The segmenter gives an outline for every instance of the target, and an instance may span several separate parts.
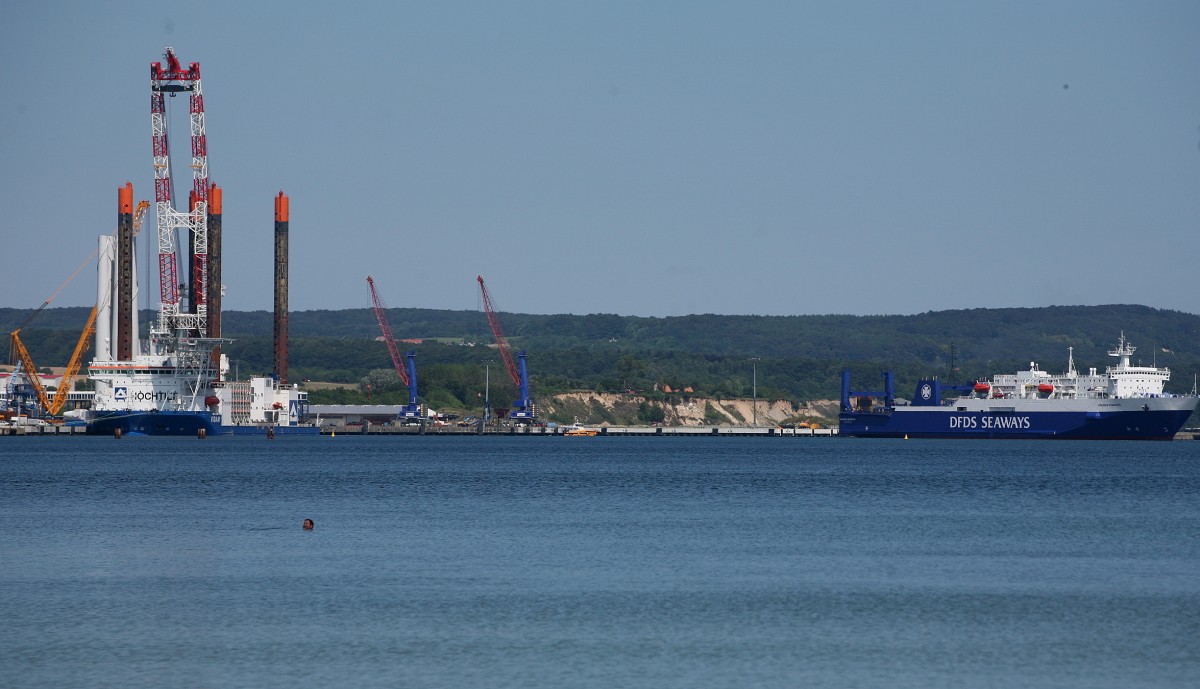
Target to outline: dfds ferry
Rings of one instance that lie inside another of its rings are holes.
[[[1200,402],[1196,395],[1175,395],[1162,392],[1170,374],[1169,368],[1133,366],[1129,360],[1136,348],[1126,342],[1123,332],[1116,348],[1107,353],[1119,360],[1116,366],[1109,366],[1103,374],[1092,368],[1085,376],[1077,373],[1070,348],[1067,371],[1059,376],[1044,372],[1032,361],[1029,369],[964,386],[946,386],[936,379],[920,379],[911,402],[896,400],[892,372],[884,372],[884,391],[851,391],[849,371],[842,372],[840,427],[839,435],[855,437],[1080,439],[1169,440],[1182,428]],[[944,391],[954,396],[944,399]]]

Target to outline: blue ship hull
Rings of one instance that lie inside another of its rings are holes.
[[[842,413],[839,417],[839,435],[853,437],[998,439],[1151,440],[1171,440],[1191,416],[1192,408],[1104,412],[1096,411],[1039,411],[962,414],[943,408],[916,409],[910,408],[877,413],[863,412]]]
[[[320,427],[313,425],[294,426],[224,425],[220,423],[220,415],[205,411],[175,411],[141,412],[115,411],[111,412],[98,412],[87,424],[87,433],[91,435],[113,435],[119,430],[124,435],[167,436],[197,436],[202,429],[206,436],[227,435],[267,435],[269,429],[274,430],[275,435],[319,435]]]
[[[87,430],[88,435],[114,435],[118,430],[124,435],[169,436],[197,436],[202,429],[208,435],[216,435],[222,433],[221,426],[215,422],[213,413],[206,411],[157,411],[153,412],[133,411],[114,411],[110,412],[93,412],[94,416],[88,421]]]

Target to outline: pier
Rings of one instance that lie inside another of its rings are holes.
[[[596,431],[595,437],[731,437],[833,437],[838,434],[835,428],[724,427],[657,427],[635,426],[606,426],[586,429]],[[569,427],[529,426],[525,425],[496,427],[412,425],[329,426],[322,429],[321,435],[426,435],[449,436],[478,435],[501,436],[565,436],[567,432],[576,429]]]
[[[458,426],[410,425],[390,426],[380,425],[362,426],[328,426],[321,429],[321,436],[348,435],[393,436],[427,435],[432,436],[463,436],[476,435],[499,436],[565,436],[570,427],[521,426],[499,427]],[[836,429],[823,428],[731,427],[666,427],[613,426],[594,428],[597,437],[833,437],[837,435]],[[0,425],[0,436],[86,436],[86,427],[79,425],[49,424],[24,424],[20,425]],[[97,435],[96,437],[112,437],[105,435]]]
[[[837,428],[720,427],[667,427],[611,426],[595,428],[597,437],[720,437],[823,438],[838,437]],[[427,426],[423,429],[417,425],[395,426],[372,425],[368,426],[330,426],[322,428],[320,434],[325,436],[348,435],[393,436],[463,436],[476,435],[499,436],[563,436],[572,428],[529,426],[495,427]],[[29,424],[25,425],[0,425],[0,437],[11,436],[61,437],[86,435],[86,427],[78,425],[50,424]],[[1185,430],[1176,434],[1174,440],[1200,440],[1200,432]],[[103,434],[92,437],[111,437]]]
[[[0,436],[51,436],[86,435],[86,426],[72,426],[61,424],[18,424],[16,425],[0,425]]]

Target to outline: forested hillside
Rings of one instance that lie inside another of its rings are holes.
[[[1139,349],[1134,360],[1172,367],[1170,391],[1189,391],[1200,368],[1200,316],[1134,305],[942,311],[908,316],[860,316],[838,315],[776,317],[699,315],[667,318],[626,317],[604,314],[578,316],[502,313],[501,318],[512,347],[527,350],[533,396],[576,390],[658,392],[664,385],[718,398],[750,396],[756,370],[758,395],[799,401],[837,397],[840,369],[848,367],[862,386],[873,385],[884,368],[896,371],[898,391],[906,395],[918,376],[933,374],[964,381],[1027,366],[1031,360],[1052,373],[1064,369],[1071,346],[1078,369],[1102,368],[1112,361],[1106,354],[1122,333]],[[515,391],[505,372],[482,312],[390,308],[388,316],[396,338],[423,341],[400,346],[417,352],[421,396],[431,405],[444,408],[475,408],[487,368],[494,399],[512,399]],[[361,384],[370,376],[372,401],[389,402],[403,399],[371,309],[290,313],[289,379]],[[226,336],[236,340],[225,349],[238,376],[270,372],[272,355],[270,312],[226,312],[223,317]],[[22,338],[40,366],[64,366],[86,319],[87,308],[47,309],[22,331]],[[361,391],[313,392],[316,400],[365,401],[365,384]],[[6,333],[21,324],[29,312],[0,308],[0,326]]]

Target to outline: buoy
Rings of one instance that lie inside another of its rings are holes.
[[[906,434],[905,434],[903,439],[907,440],[908,439],[909,439],[908,435]]]

